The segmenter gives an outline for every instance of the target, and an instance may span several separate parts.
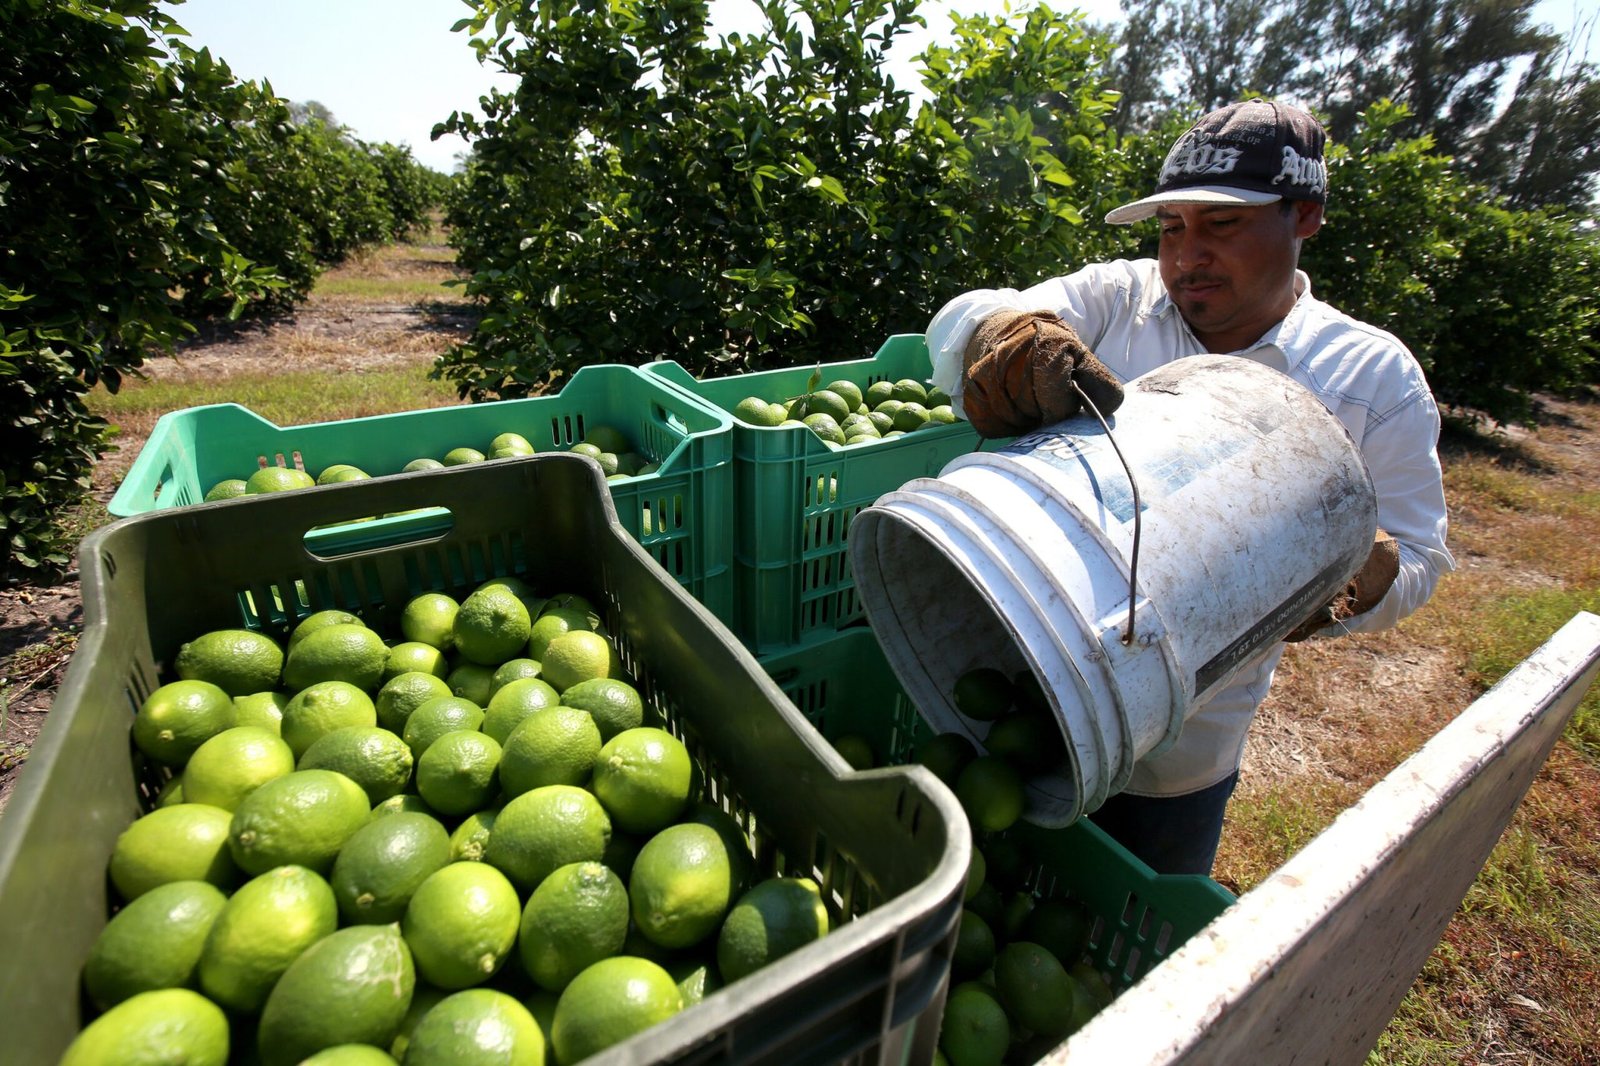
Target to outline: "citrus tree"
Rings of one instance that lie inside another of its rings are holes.
[[[908,28],[922,23],[914,0],[876,0],[850,5],[814,0],[758,0],[767,33],[712,38],[704,0],[508,4],[482,0],[464,23],[483,59],[520,77],[515,92],[495,91],[483,100],[484,118],[457,114],[438,128],[468,136],[474,151],[447,218],[484,313],[471,340],[444,357],[437,371],[473,399],[535,392],[588,363],[675,359],[699,374],[868,355],[891,333],[921,330],[937,303],[982,276],[1013,278],[1055,269],[1087,246],[1080,225],[1122,170],[1104,121],[1115,99],[1096,75],[1104,44],[1077,20],[1039,8],[1020,29],[975,19],[963,21],[956,43],[935,53],[934,102],[917,105],[885,70],[884,60]]]

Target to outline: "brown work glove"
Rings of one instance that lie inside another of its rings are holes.
[[[1284,638],[1286,642],[1301,642],[1320,629],[1366,612],[1379,603],[1398,576],[1399,554],[1398,542],[1380,527],[1376,533],[1373,547],[1366,561],[1341,592]]]
[[[981,319],[964,351],[963,402],[966,417],[982,438],[1015,436],[1074,416],[1081,410],[1081,398],[1070,382],[1076,381],[1102,415],[1109,415],[1123,402],[1123,388],[1114,374],[1085,346],[1072,328],[1049,311],[1000,311]]]

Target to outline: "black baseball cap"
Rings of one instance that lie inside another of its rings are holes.
[[[1299,108],[1266,100],[1235,102],[1203,116],[1173,144],[1163,165],[1155,194],[1111,210],[1105,217],[1106,223],[1127,224],[1151,217],[1160,206],[1168,204],[1266,204],[1285,199],[1326,203],[1325,131],[1314,117]]]

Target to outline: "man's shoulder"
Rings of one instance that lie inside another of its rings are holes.
[[[1382,328],[1359,319],[1309,295],[1301,301],[1301,318],[1291,337],[1283,337],[1285,353],[1294,355],[1302,377],[1320,392],[1329,392],[1377,409],[1406,404],[1431,393],[1422,366],[1408,346],[1398,336]]]

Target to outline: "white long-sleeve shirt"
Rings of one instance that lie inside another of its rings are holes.
[[[1375,608],[1321,634],[1389,628],[1428,600],[1441,574],[1455,567],[1446,545],[1447,517],[1437,448],[1439,414],[1419,363],[1395,336],[1353,319],[1311,296],[1308,276],[1296,272],[1297,301],[1284,320],[1249,347],[1235,353],[1282,371],[1310,389],[1345,426],[1364,458],[1377,493],[1379,525],[1399,541],[1399,575],[1390,590]],[[978,321],[998,310],[1051,310],[1075,328],[1086,345],[1124,382],[1181,357],[1207,353],[1165,291],[1156,259],[1095,264],[1026,289],[975,290],[956,298],[939,311],[927,329],[934,383],[947,391],[960,414],[964,349]],[[1213,785],[1238,769],[1249,724],[1268,691],[1283,645],[1278,646],[1241,672],[1190,717],[1173,748],[1136,764],[1127,792],[1150,796],[1180,795]]]

